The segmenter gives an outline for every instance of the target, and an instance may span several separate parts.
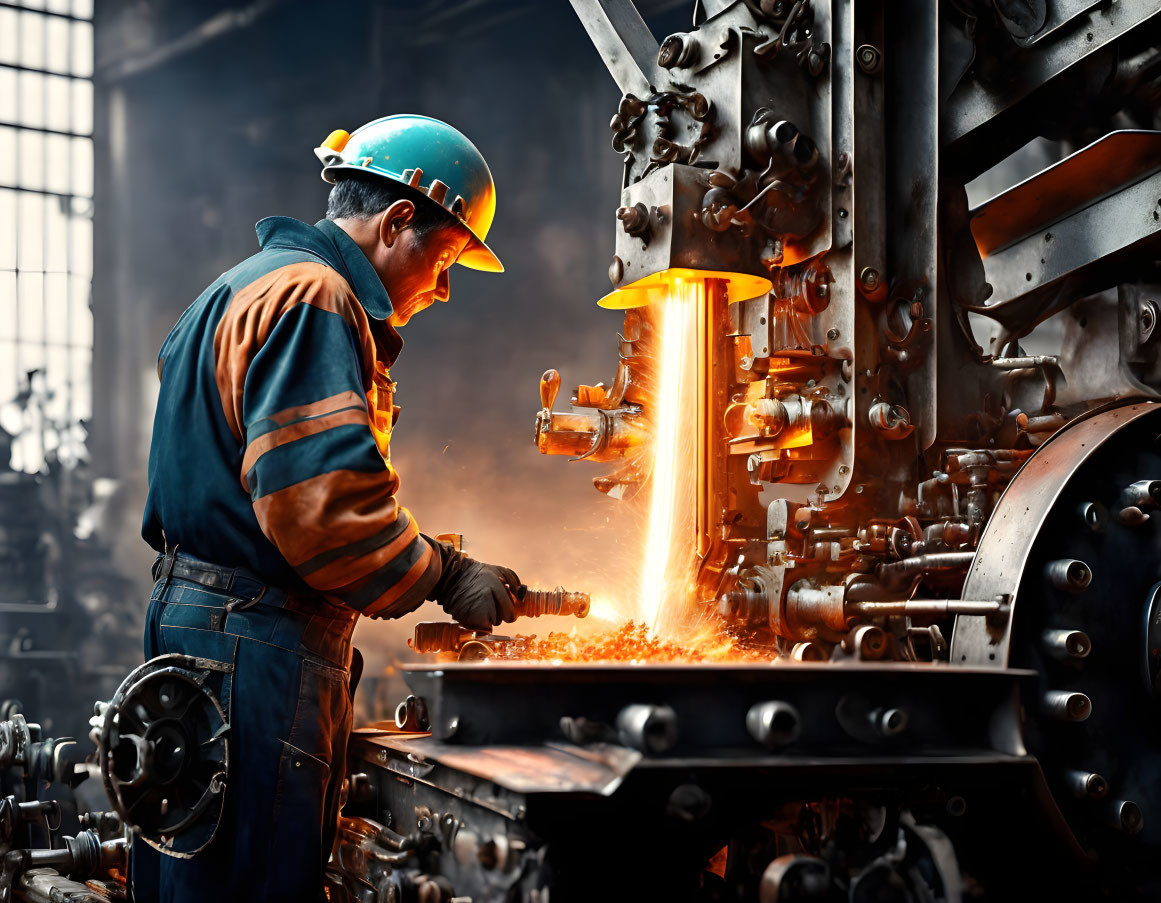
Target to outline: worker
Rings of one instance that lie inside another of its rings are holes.
[[[396,618],[433,599],[464,625],[483,629],[514,618],[513,595],[521,581],[511,570],[478,562],[419,531],[415,517],[396,500],[401,481],[388,457],[395,411],[390,367],[404,344],[396,330],[435,302],[448,302],[451,264],[498,273],[504,269],[485,241],[495,210],[495,187],[484,158],[467,138],[444,122],[417,115],[391,115],[352,132],[334,131],[317,150],[330,191],[326,219],[312,225],[281,216],[257,223],[259,251],[215,280],[182,315],[160,349],[160,388],[151,445],[143,536],[159,553],[144,639],[146,658],[177,652],[220,664],[211,682],[228,718],[229,762],[220,820],[201,830],[196,850],[183,838],[134,839],[131,880],[137,902],[201,900],[324,900],[324,869],[335,833],[352,714],[351,697],[361,663],[350,641],[358,617]]]

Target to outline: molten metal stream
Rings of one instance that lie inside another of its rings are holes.
[[[695,559],[693,520],[695,515],[696,465],[695,461],[697,313],[704,300],[704,282],[676,279],[669,297],[661,303],[658,313],[658,342],[654,426],[654,446],[646,540],[638,598],[639,619],[648,627],[651,636],[672,635],[691,600]]]

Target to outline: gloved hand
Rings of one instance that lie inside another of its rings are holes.
[[[462,625],[475,629],[488,629],[502,622],[512,622],[516,618],[512,596],[522,584],[518,575],[509,568],[479,562],[454,548],[450,543],[440,542],[428,538],[440,553],[442,562],[442,573],[429,598],[437,602]]]

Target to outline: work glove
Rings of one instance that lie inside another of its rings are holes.
[[[442,567],[441,577],[432,591],[430,598],[439,603],[456,621],[471,629],[486,630],[502,622],[513,622],[516,617],[513,595],[519,591],[521,581],[517,574],[509,568],[480,562],[457,550],[449,543],[429,539],[441,555]]]

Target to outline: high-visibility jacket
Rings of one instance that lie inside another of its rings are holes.
[[[403,343],[388,321],[392,305],[379,277],[359,247],[338,227],[325,219],[314,226],[279,216],[257,224],[260,251],[221,276],[186,310],[162,346],[158,362],[160,385],[148,470],[149,488],[143,524],[143,538],[157,550],[174,547],[220,566],[247,568],[272,585],[292,591],[321,593],[332,602],[371,616],[394,617],[419,607],[440,578],[441,556],[396,499],[400,479],[389,462],[389,440],[393,414],[393,386],[388,371]]]

